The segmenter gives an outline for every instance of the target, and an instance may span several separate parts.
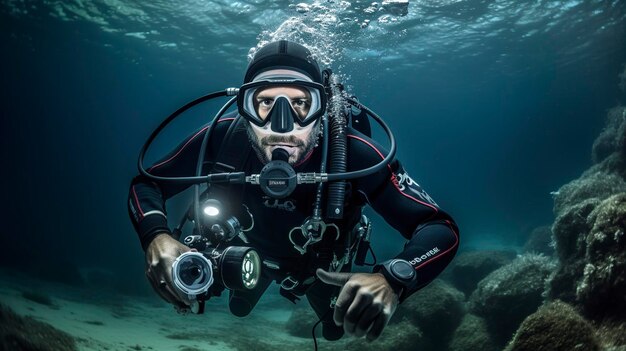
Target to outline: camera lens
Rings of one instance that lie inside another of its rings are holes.
[[[197,283],[201,282],[204,275],[203,269],[206,269],[199,260],[195,258],[191,258],[191,259],[187,261],[182,263],[179,270],[180,278],[183,283],[188,286],[192,286]]]
[[[198,295],[206,292],[213,283],[212,263],[200,253],[196,252],[186,252],[179,256],[174,263],[172,267],[172,275],[176,287],[186,294],[191,295]]]

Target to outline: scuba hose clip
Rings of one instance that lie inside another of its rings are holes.
[[[297,184],[312,184],[326,182],[328,179],[328,174],[326,173],[298,173],[297,176]]]
[[[226,93],[226,96],[236,96],[238,94],[239,90],[239,88],[231,87],[225,89]]]
[[[336,224],[332,223],[326,223],[320,218],[314,218],[310,217],[305,220],[301,226],[292,228],[289,233],[289,239],[295,249],[303,255],[307,252],[307,247],[322,240],[324,235],[329,227],[334,229],[335,233],[335,240],[338,240],[340,235],[340,231]],[[292,235],[298,231],[306,240],[303,245],[298,245]]]
[[[354,229],[357,242],[357,248],[354,263],[357,265],[361,266],[365,265],[365,259],[367,254],[370,249],[370,237],[372,229],[370,220],[366,215],[362,215],[360,221]]]
[[[288,291],[294,290],[300,283],[300,282],[291,276],[289,275],[282,280],[280,284],[280,287],[285,290]]]

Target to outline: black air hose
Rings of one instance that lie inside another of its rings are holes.
[[[347,165],[347,140],[346,129],[347,123],[345,111],[345,105],[340,84],[338,83],[335,75],[330,74],[329,83],[331,96],[330,103],[330,120],[329,161],[328,173],[342,173],[346,171]],[[330,182],[328,186],[328,197],[326,213],[326,217],[334,219],[339,219],[343,218],[343,210],[345,199],[345,192],[346,184],[344,180]]]

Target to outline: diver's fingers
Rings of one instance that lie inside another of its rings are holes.
[[[340,286],[340,287],[347,283],[354,273],[339,272],[328,272],[320,268],[319,267],[316,271],[317,277],[323,282],[330,285]]]
[[[174,287],[172,275],[172,269],[162,269],[162,281],[165,281],[165,288],[170,294],[174,296],[176,301],[186,307],[190,305],[191,303],[186,295]]]
[[[333,318],[336,325],[341,326],[343,325],[345,315],[353,300],[356,293],[360,287],[360,285],[354,281],[348,281],[343,287],[340,292],[335,304],[334,313]]]
[[[357,324],[361,318],[361,316],[370,306],[373,300],[373,293],[358,291],[354,299],[347,310],[344,319],[344,329],[346,333],[351,334],[355,334]]]
[[[157,283],[155,278],[150,274],[146,273],[146,275],[153,289],[162,299],[171,304],[177,305],[177,302],[174,296],[166,290],[164,288],[163,284],[161,284]]]
[[[367,333],[366,338],[370,342],[376,340],[381,334],[383,330],[387,324],[389,319],[389,315],[383,311],[382,313],[378,314],[378,316],[373,322],[371,327]]]
[[[361,337],[365,335],[372,326],[375,320],[380,314],[383,310],[383,304],[378,299],[374,299],[371,304],[367,307],[356,324],[355,332],[354,332],[357,337]]]
[[[382,311],[378,315],[372,324],[372,326],[367,333],[367,341],[373,341],[377,339],[383,331],[383,330],[391,318],[392,312],[390,306],[383,306]]]
[[[165,289],[168,293],[172,295],[176,301],[176,305],[179,305],[181,308],[190,306],[192,304],[191,303],[186,295],[185,297],[182,292],[180,292],[176,289],[172,288],[171,284],[165,284]]]

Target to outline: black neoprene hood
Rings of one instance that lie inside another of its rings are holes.
[[[249,64],[244,79],[244,84],[250,82],[257,75],[262,72],[274,69],[286,69],[295,70],[309,76],[313,81],[321,84],[322,82],[320,70],[317,62],[313,59],[310,51],[305,47],[297,43],[285,40],[280,40],[267,44],[258,50]]]

